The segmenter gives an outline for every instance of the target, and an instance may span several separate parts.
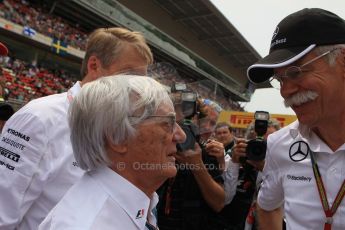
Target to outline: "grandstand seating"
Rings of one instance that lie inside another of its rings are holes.
[[[0,81],[5,88],[9,100],[16,101],[23,104],[35,98],[65,91],[76,81],[76,77],[66,72],[58,70],[51,70],[41,67],[33,66],[19,59],[5,58],[1,58],[0,63],[2,67],[0,74]],[[32,7],[28,1],[22,0],[5,0],[0,3],[0,17],[23,26],[28,26],[42,34],[53,38],[57,38],[78,49],[85,50],[85,46],[87,37],[86,33],[81,30],[78,25],[71,25],[63,19],[57,16],[51,14],[38,7]],[[220,96],[212,97],[212,93],[196,84],[192,88],[200,94],[203,98],[207,98],[216,101],[223,109],[230,110],[243,111],[240,105],[229,98]],[[172,81],[179,82],[184,82],[191,85],[192,79],[188,79],[177,74],[169,79],[165,78],[162,82],[164,84],[171,84]]]
[[[80,29],[78,25],[69,25],[66,21],[59,17],[52,15],[47,12],[43,12],[42,8],[36,7],[31,7],[27,1],[11,0],[4,0],[0,5],[0,10],[1,14],[0,16],[8,20],[23,26],[28,26],[33,29],[47,36],[52,38],[56,38],[78,49],[85,50],[87,34]]]
[[[0,62],[2,62],[1,79],[4,90],[7,98],[16,100],[20,102],[25,103],[32,99],[56,93],[64,92],[71,87],[76,78],[63,71],[53,71],[42,67],[38,67],[32,66],[27,63],[18,59],[5,58],[1,58]]]

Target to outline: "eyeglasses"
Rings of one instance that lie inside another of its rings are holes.
[[[158,121],[163,123],[166,128],[170,133],[174,133],[175,132],[177,127],[176,118],[176,114],[174,113],[170,113],[166,115],[151,115],[146,118],[146,120],[153,119],[158,120]],[[138,118],[137,116],[136,118]]]
[[[310,69],[305,69],[306,66],[325,56],[338,49],[339,48],[335,48],[333,49],[328,51],[314,58],[299,66],[291,66],[286,69],[282,75],[274,74],[269,80],[272,87],[279,89],[283,85],[284,77],[285,79],[287,78],[294,81],[299,79],[303,74],[304,73],[310,71]]]
[[[176,132],[175,131],[177,126],[176,119],[176,115],[175,113],[171,113],[167,115],[150,115],[149,118],[153,118],[162,119],[170,133]]]

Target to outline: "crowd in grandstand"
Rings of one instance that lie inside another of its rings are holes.
[[[15,99],[22,103],[25,103],[36,98],[66,91],[70,88],[77,79],[77,77],[63,70],[54,70],[42,67],[43,66],[36,66],[21,60],[8,57],[0,57],[1,72],[0,73],[0,83],[3,87],[5,91],[5,95],[7,99]],[[189,87],[198,93],[202,98],[206,98],[215,101],[224,109],[241,110],[242,108],[237,103],[233,103],[232,101],[221,96],[215,96],[214,92],[204,87],[200,86],[201,82],[193,83],[191,78],[186,80],[178,75],[172,77],[161,78],[159,82],[171,86],[175,82],[184,82]]]
[[[14,59],[9,57],[0,57],[0,61],[2,68],[1,85],[2,83],[5,93],[5,97],[18,100],[20,102],[27,102],[35,98],[63,92],[70,88],[73,85],[74,77],[62,70],[57,71],[49,70],[43,67],[35,66],[18,59]]]
[[[10,21],[23,26],[27,26],[31,28],[40,33],[50,37],[58,39],[69,45],[82,50],[85,50],[85,46],[86,42],[87,34],[80,29],[78,25],[70,25],[64,20],[58,16],[52,15],[46,12],[41,8],[37,7],[33,8],[27,1],[23,0],[20,1],[16,0],[4,0],[0,5],[0,10],[1,14],[0,16]]]
[[[19,100],[21,102],[26,102],[35,98],[65,91],[70,87],[73,80],[68,73],[61,71],[56,71],[34,66],[17,59],[0,59],[3,65],[2,76],[2,82],[6,82],[5,89],[8,94],[8,98]],[[29,1],[21,0],[5,0],[0,3],[0,16],[7,20],[23,26],[27,26],[42,34],[52,38],[56,38],[73,47],[81,50],[85,50],[87,34],[81,30],[78,25],[73,25],[59,17],[45,12],[43,8],[31,6]],[[204,87],[200,87],[200,84],[192,83],[195,79],[191,79],[175,74],[170,74],[169,78],[160,79],[162,83],[170,86],[174,82],[183,82],[189,85],[202,97],[216,101],[222,109],[230,110],[243,111],[243,109],[238,103],[233,101],[227,97],[222,96],[222,92],[214,93],[214,91]]]

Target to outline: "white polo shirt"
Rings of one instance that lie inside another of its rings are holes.
[[[0,146],[0,230],[9,230],[13,229],[22,230],[36,230],[38,226],[65,193],[84,173],[77,165],[74,158],[70,140],[70,132],[68,124],[67,115],[70,99],[80,91],[80,85],[78,81],[70,90],[69,93],[58,94],[40,98],[32,101],[17,112],[8,120],[2,132]]]
[[[102,167],[94,171],[86,173],[79,182],[75,184],[49,214],[39,227],[39,230],[65,230],[69,229],[78,230],[140,230],[145,229],[145,224],[148,217],[148,212],[152,217],[152,211],[155,207],[158,201],[158,197],[156,193],[153,194],[152,200],[143,192],[124,178],[107,167]]]
[[[287,223],[287,229],[297,230],[323,229],[326,218],[322,207],[311,164],[310,153],[307,154],[307,145],[313,151],[323,180],[327,195],[329,204],[331,206],[345,178],[345,143],[334,152],[314,133],[296,121],[288,126],[272,134],[268,138],[268,146],[265,165],[263,173],[263,182],[259,192],[258,201],[261,208],[268,211],[278,208],[284,203],[285,215]],[[333,218],[332,230],[336,230],[345,229],[345,201],[343,200]]]

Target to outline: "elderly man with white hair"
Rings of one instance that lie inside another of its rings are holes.
[[[111,229],[156,229],[156,221],[152,212],[158,200],[155,190],[168,178],[175,176],[176,172],[175,162],[176,144],[184,141],[186,137],[183,131],[175,121],[175,113],[173,104],[166,89],[158,82],[147,76],[128,76],[105,77],[85,85],[72,103],[69,112],[69,121],[71,132],[71,140],[76,160],[80,168],[86,171],[81,180],[74,185],[40,225],[39,229],[45,230],[68,229],[100,229],[104,230]]]

